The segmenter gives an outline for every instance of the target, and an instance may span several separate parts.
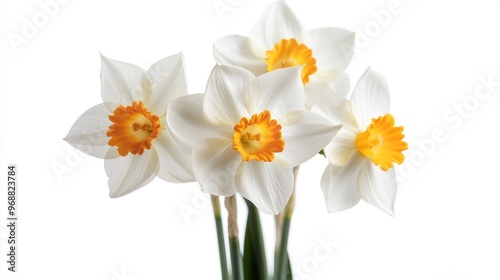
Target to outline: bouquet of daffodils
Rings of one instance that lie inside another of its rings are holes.
[[[354,33],[343,29],[330,27],[306,31],[285,2],[278,1],[269,5],[248,36],[229,35],[214,42],[213,51],[216,64],[209,76],[205,93],[188,94],[182,54],[172,55],[157,62],[146,71],[134,65],[102,56],[101,81],[103,102],[87,110],[75,122],[64,140],[89,155],[104,159],[111,197],[124,196],[146,185],[156,177],[174,183],[198,181],[202,191],[211,194],[219,247],[222,279],[269,279],[259,212],[276,216],[276,237],[273,280],[292,279],[292,274],[287,251],[288,235],[294,207],[296,180],[300,165],[319,153],[328,160],[320,183],[328,211],[332,213],[353,207],[362,199],[392,216],[397,185],[393,164],[402,164],[407,144],[403,140],[403,127],[395,126],[395,120],[389,112],[389,94],[385,79],[372,69],[366,70],[351,92],[345,92],[346,69],[351,61],[354,47]],[[248,213],[243,251],[239,243],[236,197],[237,193],[245,199]],[[224,203],[228,213],[227,232],[222,227],[220,197],[225,197]],[[229,240],[230,261],[226,256],[226,233]]]

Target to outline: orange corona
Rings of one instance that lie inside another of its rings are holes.
[[[253,160],[271,162],[275,157],[274,153],[281,152],[284,150],[285,145],[285,141],[282,139],[281,126],[276,120],[271,119],[270,111],[266,110],[261,113],[252,115],[250,120],[245,117],[242,118],[239,123],[234,126],[233,143],[233,149],[237,150],[242,155],[242,160],[247,161]]]
[[[142,155],[145,149],[150,149],[152,140],[158,136],[160,125],[159,117],[150,113],[144,106],[143,101],[133,102],[132,105],[127,107],[121,106],[114,110],[112,115],[109,116],[109,120],[114,123],[109,128],[106,135],[112,138],[108,141],[108,145],[118,147],[118,152],[121,156],[125,156],[129,153]]]
[[[265,61],[267,65],[267,70],[270,71],[277,69],[295,66],[305,65],[301,72],[301,76],[303,84],[309,83],[309,76],[313,74],[317,71],[316,60],[312,55],[312,50],[310,49],[304,44],[299,45],[295,38],[288,39],[290,40],[283,39],[272,48],[274,49],[266,51],[266,56]]]
[[[356,147],[359,152],[365,156],[369,157],[374,164],[378,166],[384,171],[386,171],[393,167],[393,163],[401,164],[404,160],[403,150],[407,150],[408,146],[406,142],[402,141],[404,137],[403,131],[404,127],[394,127],[395,121],[391,113],[377,118],[378,119],[372,118],[372,123],[368,126],[367,130],[358,135],[356,141]]]

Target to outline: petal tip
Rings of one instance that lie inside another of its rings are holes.
[[[394,209],[392,208],[390,209],[383,209],[383,211],[389,215],[389,216],[394,217],[395,215]]]

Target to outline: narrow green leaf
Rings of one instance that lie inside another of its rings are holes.
[[[265,280],[268,278],[267,263],[263,239],[261,224],[258,210],[252,202],[245,200],[248,207],[248,213],[246,230],[245,235],[243,260],[245,280]]]
[[[257,269],[258,265],[257,258],[255,254],[254,247],[252,243],[252,229],[247,220],[247,226],[245,234],[244,249],[243,256],[244,278],[245,280],[258,279],[258,274]]]

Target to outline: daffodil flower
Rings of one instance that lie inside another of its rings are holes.
[[[349,64],[352,58],[354,43],[354,33],[341,28],[327,27],[306,31],[293,12],[284,1],[278,1],[269,5],[253,28],[248,37],[237,35],[230,35],[217,40],[213,46],[214,57],[217,63],[240,66],[250,71],[257,76],[276,69],[304,65],[301,72],[302,81],[305,86],[306,96],[305,102],[307,110],[314,104],[322,101],[316,92],[327,92],[327,95],[337,94],[342,96],[346,95],[342,91],[346,76],[342,74]]]
[[[387,85],[385,79],[379,74],[372,70],[367,70],[360,79],[353,91],[351,98],[340,105],[326,102],[314,106],[312,110],[328,118],[333,123],[344,123],[343,127],[325,148],[324,152],[330,163],[325,170],[321,180],[321,185],[328,211],[332,213],[353,207],[362,199],[389,214],[394,215],[394,204],[397,186],[394,163],[401,164],[404,160],[403,150],[407,149],[407,143],[402,140],[404,136],[402,127],[395,126],[395,120],[389,112],[390,99]]]
[[[254,203],[262,212],[275,214],[283,209],[291,195],[294,184],[293,168],[311,158],[329,142],[340,127],[329,124],[326,119],[316,114],[304,110],[304,90],[300,75],[301,67],[281,69],[256,77],[250,72],[240,67],[220,65],[214,67],[207,84],[205,94],[198,94],[182,97],[170,103],[167,124],[178,137],[184,141],[184,150],[193,154],[193,171],[204,192],[229,197],[237,192]]]
[[[167,104],[178,97],[187,95],[187,86],[184,73],[182,54],[177,54],[158,61],[147,72],[134,65],[114,60],[101,56],[101,94],[103,102],[89,109],[80,116],[71,128],[65,140],[78,149],[90,155],[104,159],[106,173],[109,178],[108,183],[111,197],[120,197],[138,189],[150,182],[157,176],[164,180],[171,182],[179,182],[194,181],[191,158],[181,153],[177,143],[170,132],[166,124]]]

